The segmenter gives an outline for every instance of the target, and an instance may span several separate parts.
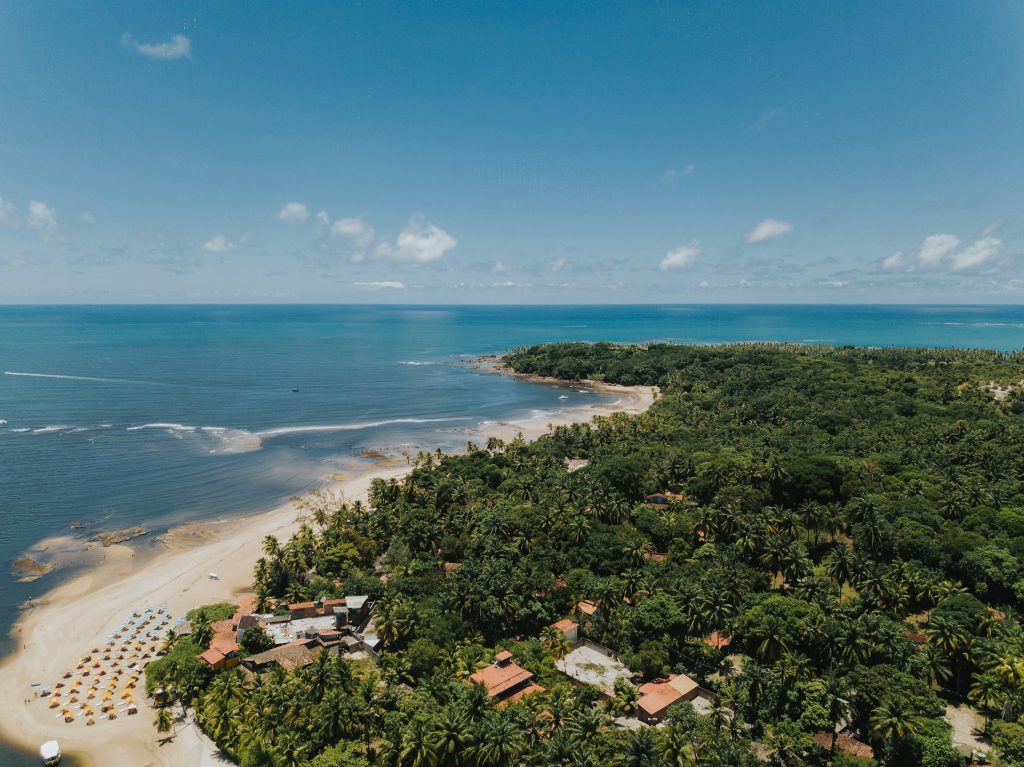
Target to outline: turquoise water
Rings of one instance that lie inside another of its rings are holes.
[[[635,306],[507,307],[249,307],[213,307],[0,307],[0,550],[5,566],[39,541],[55,534],[87,539],[95,532],[143,525],[156,534],[177,523],[263,509],[357,465],[364,450],[397,454],[464,445],[470,430],[503,418],[544,418],[560,408],[596,402],[598,395],[528,383],[479,372],[463,365],[468,357],[521,345],[559,340],[666,341],[693,343],[775,340],[831,344],[1024,348],[1024,307]],[[49,589],[74,569],[66,566],[30,585],[7,578],[0,592],[0,634],[5,638],[20,603]],[[19,764],[26,758],[0,750],[0,764]],[[138,545],[154,546],[149,536]]]

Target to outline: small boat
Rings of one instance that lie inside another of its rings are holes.
[[[561,400],[565,400],[569,399],[569,396],[567,395],[562,395],[558,398]]]
[[[45,742],[41,745],[39,750],[42,761],[44,765],[56,765],[60,764],[61,754],[59,743],[55,740]]]
[[[209,579],[214,580],[219,580],[220,576],[216,573],[211,571],[208,575]]]
[[[293,393],[297,393],[300,391],[299,388],[293,388],[292,391]]]

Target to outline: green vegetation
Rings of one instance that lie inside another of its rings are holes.
[[[535,443],[491,441],[458,457],[422,453],[406,480],[374,482],[369,506],[313,497],[307,524],[286,544],[269,537],[255,569],[255,586],[262,605],[363,592],[379,598],[374,619],[384,647],[377,672],[355,676],[347,661],[326,659],[295,673],[275,672],[245,683],[236,671],[217,674],[196,701],[199,719],[221,746],[247,764],[329,767],[378,763],[407,767],[534,765],[582,766],[757,765],[819,765],[831,760],[812,735],[848,721],[884,765],[939,767],[960,763],[942,715],[948,702],[970,701],[994,721],[995,746],[1007,764],[1024,764],[1019,714],[1024,708],[1024,635],[1015,611],[1024,594],[1024,403],[1016,393],[998,401],[986,387],[1020,382],[1024,356],[981,351],[868,350],[764,345],[623,347],[601,344],[533,347],[510,354],[506,361],[519,372],[661,386],[661,395],[647,413],[558,428]],[[546,627],[573,612],[581,598],[595,602],[598,614],[579,617],[583,634],[614,649],[641,679],[686,672],[717,695],[706,717],[684,703],[671,708],[665,727],[628,731],[607,725],[633,703],[628,688],[598,706],[596,690],[571,686],[554,665],[568,648]],[[509,649],[548,691],[499,709],[465,680],[500,648]],[[662,508],[643,504],[644,494],[669,490],[683,495]],[[720,651],[704,641],[714,630],[731,637],[732,645]],[[867,765],[874,761],[837,753],[832,764]],[[587,459],[585,469],[566,471],[568,458]],[[388,575],[386,586],[373,572],[378,564]]]

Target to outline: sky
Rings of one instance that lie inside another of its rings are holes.
[[[1024,3],[1002,0],[983,2],[562,2],[100,3],[0,1],[0,303],[1024,303]]]

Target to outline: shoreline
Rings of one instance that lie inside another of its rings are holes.
[[[165,767],[225,764],[215,746],[190,722],[177,722],[171,737],[159,736],[153,725],[153,711],[144,695],[138,700],[139,714],[88,728],[83,723],[63,724],[41,698],[33,698],[33,683],[52,683],[88,649],[101,645],[132,612],[150,605],[165,605],[175,620],[193,607],[219,601],[232,601],[251,591],[251,575],[265,535],[287,538],[297,527],[302,514],[294,500],[269,511],[233,517],[224,524],[201,523],[175,527],[160,536],[167,550],[139,558],[132,546],[117,542],[104,549],[104,560],[51,589],[20,613],[10,632],[16,648],[0,662],[0,698],[10,704],[0,722],[0,736],[5,742],[34,753],[40,743],[57,737],[66,756],[86,765],[130,764]],[[494,436],[508,441],[520,433],[529,442],[548,432],[548,427],[590,421],[593,417],[618,412],[635,414],[645,411],[655,400],[657,388],[616,386],[597,382],[557,381],[513,374],[522,379],[551,384],[583,386],[620,397],[616,402],[578,406],[529,419],[498,421],[467,433],[467,441],[482,441]],[[349,501],[365,499],[372,479],[402,478],[412,469],[411,465],[374,467],[348,479],[327,481],[321,488]],[[477,367],[498,374],[510,374],[496,365],[485,366],[483,357]],[[219,580],[209,579],[209,572],[217,572]]]

